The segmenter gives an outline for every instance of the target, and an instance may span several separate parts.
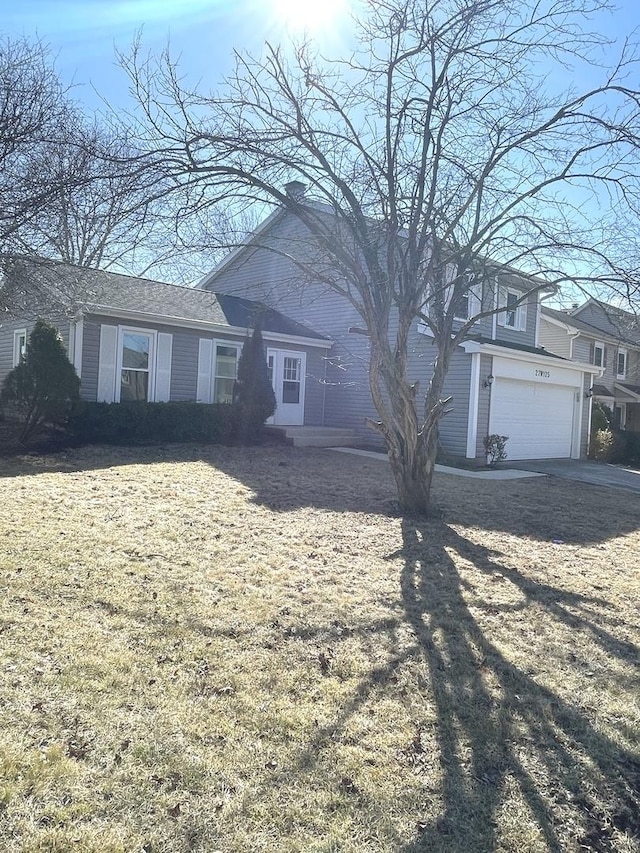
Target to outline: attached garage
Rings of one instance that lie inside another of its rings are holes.
[[[503,358],[494,358],[493,365],[494,382],[491,389],[489,421],[489,432],[509,436],[506,448],[509,460],[555,458],[569,458],[577,455],[580,429],[579,421],[581,401],[581,374],[553,364],[549,366]]]
[[[507,445],[508,459],[570,458],[572,454],[573,423],[576,393],[574,388],[563,386],[538,384],[533,382],[523,382],[515,379],[497,378],[492,389],[490,420],[490,432],[510,436]]]

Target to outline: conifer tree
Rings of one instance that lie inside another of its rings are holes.
[[[239,360],[234,399],[240,410],[240,436],[243,441],[251,441],[257,438],[264,423],[276,411],[276,402],[275,393],[268,372],[266,353],[261,331],[261,323],[257,322],[251,335],[246,338]]]
[[[20,442],[24,444],[46,424],[63,424],[74,404],[79,398],[80,381],[73,366],[69,360],[56,328],[38,319],[30,335],[23,360],[5,377],[1,395],[2,404],[13,403],[21,423]]]

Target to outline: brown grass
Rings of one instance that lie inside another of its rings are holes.
[[[450,851],[631,851],[640,849],[640,778],[638,685],[640,500],[632,495],[549,479],[496,482],[438,475],[435,489],[442,520],[421,523],[394,517],[392,483],[385,463],[323,451],[167,447],[149,450],[88,449],[49,457],[24,457],[0,462],[1,599],[0,630],[0,849],[27,853],[311,851],[318,853]]]

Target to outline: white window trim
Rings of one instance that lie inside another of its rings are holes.
[[[219,378],[230,378],[228,377],[218,377],[216,371],[216,359],[217,347],[220,346],[232,347],[236,349],[237,353],[236,366],[236,378],[237,376],[237,367],[242,349],[243,343],[237,341],[233,341],[221,339],[213,339],[211,370],[211,379],[210,402],[214,403],[216,399],[216,380]]]
[[[616,355],[616,379],[625,379],[627,374],[628,360],[628,350],[625,348],[619,348]],[[619,371],[619,360],[621,355],[625,356],[624,357],[624,370],[621,374]]]
[[[468,318],[454,316],[454,321],[463,323],[467,322],[480,312],[482,305],[482,282],[478,282],[473,274],[467,277],[468,283],[468,288],[466,292],[468,303]],[[480,296],[477,291],[479,285],[480,289]]]
[[[514,331],[526,331],[526,323],[527,299],[519,303],[512,309],[507,309],[508,299],[510,295],[515,297],[518,301],[524,298],[525,294],[513,288],[506,287],[499,290],[500,311],[497,317],[497,324],[507,329]],[[507,323],[507,317],[510,310],[514,311],[514,325]]]
[[[593,358],[593,364],[598,367],[605,367],[605,346],[604,342],[600,341],[594,341]],[[596,360],[596,350],[599,348],[602,354],[600,364]]]
[[[24,346],[26,346],[28,339],[27,329],[25,328],[13,330],[13,361],[12,365],[15,369],[20,363],[20,353],[21,349],[20,342],[21,338],[24,338]]]
[[[114,402],[121,402],[121,381],[124,335],[127,334],[135,334],[148,336],[151,340],[149,359],[149,367],[148,402],[155,402],[156,368],[157,338],[157,331],[152,329],[126,326],[118,326],[118,335],[115,380],[115,387]]]

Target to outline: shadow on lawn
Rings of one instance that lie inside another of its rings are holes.
[[[248,500],[280,514],[306,507],[323,510],[383,516],[396,516],[394,483],[388,465],[382,461],[315,449],[296,449],[285,446],[228,447],[212,445],[170,445],[131,447],[85,447],[47,456],[28,454],[0,460],[0,478],[51,473],[72,474],[138,465],[174,464],[203,462],[212,469],[240,482],[254,493]],[[640,525],[640,496],[550,477],[506,481],[476,480],[437,474],[434,480],[434,504],[447,522],[487,530],[502,531],[526,538],[582,545],[601,542],[637,530]],[[216,483],[212,480],[211,491],[215,493]]]
[[[603,851],[616,850],[615,830],[637,840],[640,836],[640,819],[637,806],[640,795],[640,760],[598,731],[577,704],[571,704],[512,664],[488,638],[472,614],[464,595],[468,591],[448,552],[454,551],[487,576],[506,577],[522,592],[528,606],[540,607],[549,618],[590,634],[609,657],[628,662],[637,660],[638,648],[620,641],[592,622],[590,608],[599,602],[536,582],[496,563],[491,552],[466,540],[444,524],[403,522],[403,550],[390,558],[403,557],[402,594],[404,608],[429,674],[437,713],[436,737],[442,772],[442,811],[437,821],[420,823],[418,837],[401,848],[406,853],[437,850],[493,851],[498,845],[499,811],[516,793],[532,816],[548,850],[558,851],[576,848]]]

